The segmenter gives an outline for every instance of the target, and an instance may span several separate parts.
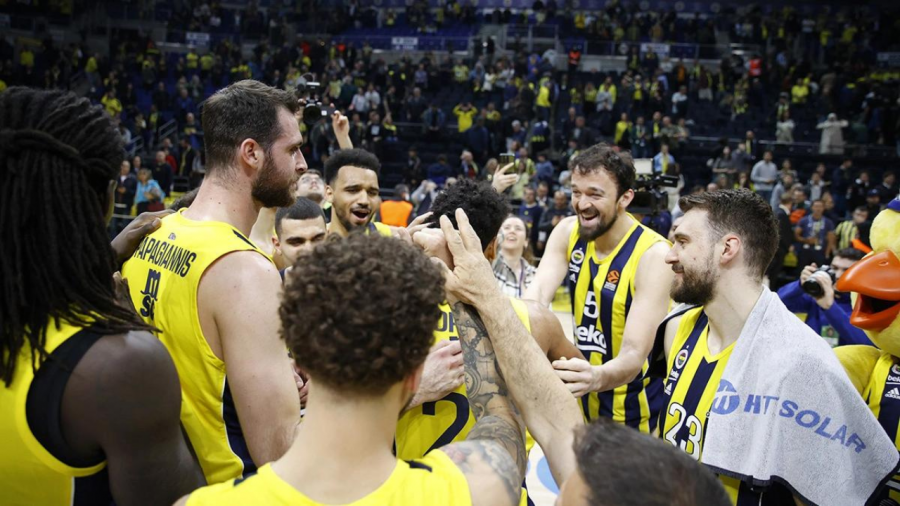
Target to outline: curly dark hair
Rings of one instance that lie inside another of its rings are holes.
[[[636,172],[632,156],[627,151],[619,151],[613,146],[603,143],[599,143],[578,153],[569,163],[570,170],[582,174],[589,174],[603,169],[617,182],[617,198],[633,187],[636,177]]]
[[[432,214],[427,221],[431,227],[439,227],[439,218],[446,215],[456,228],[455,214],[456,209],[463,209],[468,217],[471,225],[478,236],[484,250],[495,239],[502,225],[511,210],[504,196],[496,192],[489,183],[464,179],[448,187],[435,198],[431,208]]]
[[[761,280],[776,252],[779,241],[778,223],[770,204],[755,192],[745,188],[709,192],[684,196],[679,199],[679,207],[686,213],[692,210],[707,210],[710,234],[715,242],[729,232],[740,236],[745,246],[747,267]]]
[[[338,175],[340,169],[346,166],[357,167],[374,171],[376,175],[380,175],[381,164],[375,155],[363,149],[342,149],[334,153],[324,164],[325,183],[331,185]]]
[[[408,376],[423,363],[433,340],[433,333],[440,318],[439,304],[444,300],[443,279],[438,268],[416,248],[400,240],[375,234],[367,236],[359,234],[339,241],[328,241],[320,245],[288,274],[280,311],[283,338],[300,366],[316,381],[330,388],[365,395],[380,395]]]

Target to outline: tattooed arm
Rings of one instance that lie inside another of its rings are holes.
[[[455,230],[446,217],[441,217],[441,227],[453,258],[454,270],[445,269],[448,298],[456,298],[473,306],[457,303],[453,304],[456,322],[461,336],[476,333],[475,327],[491,339],[484,339],[496,354],[497,369],[502,371],[504,383],[521,409],[530,432],[541,445],[557,483],[563,483],[577,467],[573,450],[574,429],[583,424],[582,415],[576,401],[556,375],[536,341],[530,335],[516,315],[509,300],[500,294],[496,284],[491,277],[492,271],[483,254],[480,242],[472,229],[464,212],[458,210],[456,216],[460,231]],[[469,383],[467,362],[467,385],[469,389],[470,403],[474,404]]]
[[[467,477],[475,504],[518,504],[527,461],[524,443],[524,425],[518,412],[511,400],[504,380],[499,370],[492,346],[484,327],[475,311],[462,312],[454,307],[454,314],[467,316],[465,320],[457,323],[463,356],[467,394],[470,406],[477,421],[464,443],[451,444],[443,449],[457,464]]]

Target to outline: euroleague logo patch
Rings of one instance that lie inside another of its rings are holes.
[[[604,289],[611,291],[615,291],[620,278],[620,274],[618,270],[612,270],[607,274],[606,281],[604,285]]]
[[[685,349],[681,349],[677,355],[675,361],[675,368],[680,370],[684,366],[688,358],[689,352]]]

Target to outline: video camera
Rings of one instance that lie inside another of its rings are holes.
[[[667,175],[657,174],[655,175],[639,175],[635,181],[634,188],[634,197],[628,207],[628,211],[634,214],[649,215],[654,216],[665,210],[668,210],[668,193],[662,189],[667,187],[672,188],[677,187],[679,177]]]
[[[320,101],[315,93],[322,85],[318,82],[314,81],[312,74],[305,74],[300,77],[295,93],[298,99],[303,102],[303,120],[306,125],[311,126],[327,115],[326,109]]]

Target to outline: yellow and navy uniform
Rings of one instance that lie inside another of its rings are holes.
[[[836,349],[842,364],[848,371],[850,377],[863,377],[868,376],[869,380],[862,393],[864,399],[878,421],[900,451],[900,392],[900,358],[894,357],[890,353],[867,346],[845,346]],[[873,504],[893,504],[900,503],[900,472],[887,483]],[[868,357],[877,355],[873,367]],[[883,502],[888,499],[893,501]]]
[[[3,439],[0,448],[0,503],[37,505],[108,504],[112,503],[105,460],[78,463],[78,458],[64,455],[67,448],[62,436],[59,418],[65,384],[74,368],[89,348],[100,336],[84,329],[60,321],[58,326],[51,320],[46,329],[46,341],[44,347],[49,357],[40,364],[35,373],[32,360],[32,349],[27,342],[19,352],[12,381],[8,386],[0,386],[0,433]]]
[[[123,277],[128,278],[131,298],[143,319],[161,330],[159,337],[170,353],[178,371],[182,392],[181,419],[208,483],[220,483],[256,470],[243,435],[227,379],[225,363],[214,354],[201,328],[198,310],[197,293],[201,278],[207,268],[223,256],[237,251],[253,251],[272,261],[237,229],[223,222],[193,221],[185,218],[182,210],[163,219],[160,228],[143,239],[135,253],[122,269]]]
[[[713,357],[707,347],[708,319],[701,306],[687,311],[682,316],[667,361],[668,374],[664,391],[666,403],[659,420],[660,435],[663,439],[684,451],[694,459],[702,461],[702,447],[707,419],[723,372],[734,347],[733,343]],[[733,504],[737,504],[737,498],[741,491],[741,482],[733,478],[719,476]]]
[[[393,235],[390,226],[380,222],[376,222],[372,221],[367,225],[366,234],[367,235],[374,233],[380,234],[381,236],[390,237]]]
[[[400,506],[429,506],[433,505],[468,506],[472,504],[469,486],[466,477],[447,455],[438,450],[420,459],[408,461],[398,460],[396,467],[387,480],[373,492],[351,504],[355,506],[393,505]],[[228,482],[202,488],[192,493],[187,502],[188,506],[214,505],[219,506],[242,506],[248,504],[307,506],[317,506],[323,504],[308,497],[290,485],[275,473],[269,463],[260,468],[256,475],[244,480],[232,480]]]
[[[568,250],[569,266],[568,283],[575,320],[575,334],[577,346],[592,365],[602,365],[614,359],[621,348],[625,325],[634,295],[634,281],[639,262],[644,253],[655,244],[667,241],[661,236],[629,216],[635,222],[615,249],[605,258],[597,258],[594,241],[581,240],[577,221],[569,239]],[[631,382],[609,391],[585,394],[580,401],[586,421],[605,416],[649,434],[655,427],[655,409],[660,387],[659,381],[646,377],[648,364],[645,360],[640,374]]]
[[[395,446],[397,457],[404,460],[420,459],[433,450],[455,442],[464,441],[476,422],[475,417],[470,408],[465,383],[439,401],[425,403],[409,410],[401,416],[396,429]],[[440,305],[441,319],[434,333],[434,343],[444,340],[458,340],[459,336],[452,311],[448,304],[444,303]],[[531,331],[529,316],[524,302],[517,299],[510,299],[516,314],[530,333]],[[531,435],[526,432],[526,453],[536,444]],[[529,504],[527,492],[523,487],[521,498],[521,505]]]

